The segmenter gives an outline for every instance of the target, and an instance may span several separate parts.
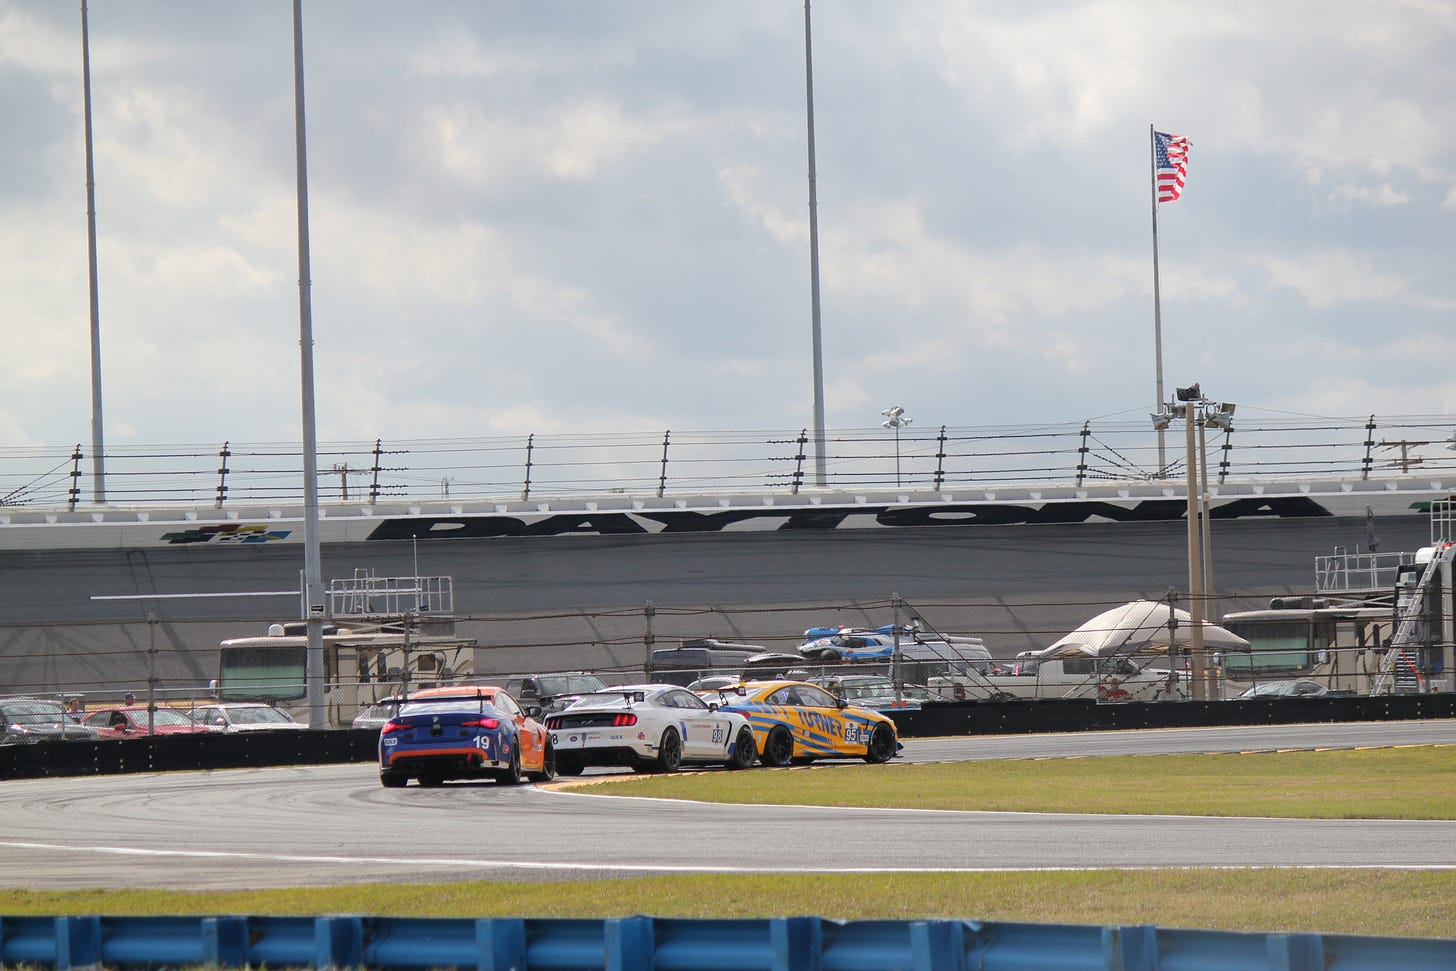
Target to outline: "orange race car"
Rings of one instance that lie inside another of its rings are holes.
[[[420,690],[401,700],[398,711],[381,727],[379,743],[380,777],[384,787],[403,787],[413,777],[423,786],[436,786],[448,779],[490,778],[507,785],[519,783],[524,775],[535,781],[548,781],[556,776],[555,754],[544,726],[526,713],[506,691],[494,686],[464,685]]]

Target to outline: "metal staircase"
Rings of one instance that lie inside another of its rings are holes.
[[[1451,562],[1456,551],[1451,538],[1456,517],[1452,501],[1446,500],[1433,503],[1431,510],[1432,555],[1423,568],[1416,582],[1405,590],[1397,590],[1396,630],[1388,645],[1371,688],[1371,695],[1425,693],[1431,689],[1421,670],[1420,655],[1415,645],[1424,625],[1427,593],[1440,575],[1443,566]]]

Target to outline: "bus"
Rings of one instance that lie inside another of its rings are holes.
[[[324,703],[329,726],[348,725],[359,711],[387,697],[406,694],[417,689],[451,684],[473,674],[475,640],[385,628],[362,631],[327,625],[324,635]],[[219,669],[212,693],[220,701],[261,701],[283,708],[301,719],[307,714],[306,685],[307,641],[303,623],[273,624],[266,635],[227,639],[219,645]]]

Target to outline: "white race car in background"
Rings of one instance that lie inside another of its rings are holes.
[[[566,709],[548,715],[545,721],[556,756],[558,775],[578,775],[585,766],[626,766],[638,771],[672,772],[685,763],[716,763],[733,769],[753,766],[757,753],[752,730],[744,716],[722,711],[681,686],[666,684],[621,685],[583,696]]]

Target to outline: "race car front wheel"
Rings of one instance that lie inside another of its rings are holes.
[[[885,724],[881,723],[876,725],[872,732],[864,757],[865,761],[872,763],[884,763],[890,761],[896,753],[896,740],[894,730]]]
[[[552,781],[557,773],[557,757],[553,746],[547,741],[544,751],[541,771],[528,774],[531,780],[539,783]]]

